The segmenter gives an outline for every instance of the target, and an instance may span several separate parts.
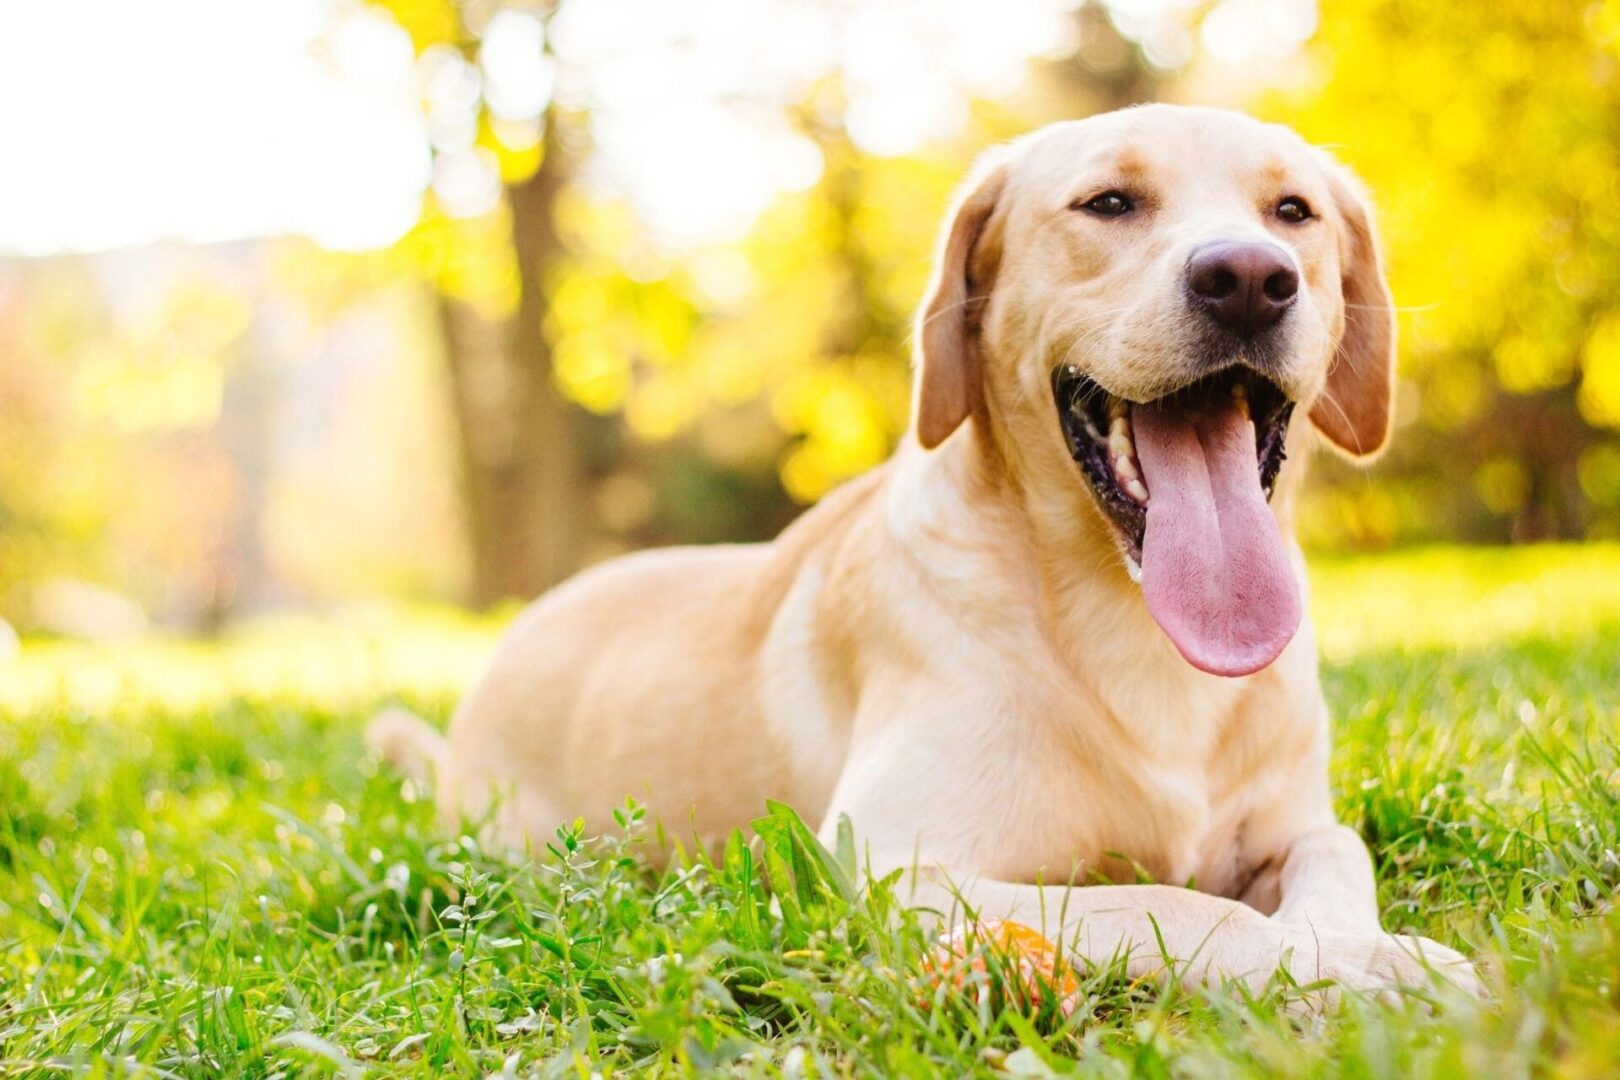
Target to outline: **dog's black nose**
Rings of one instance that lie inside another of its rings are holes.
[[[1195,304],[1203,308],[1214,321],[1241,337],[1249,337],[1275,325],[1293,302],[1298,290],[1298,275],[1285,252],[1271,244],[1223,241],[1207,243],[1194,250],[1186,268],[1186,284]]]

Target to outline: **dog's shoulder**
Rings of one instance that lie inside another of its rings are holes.
[[[828,554],[842,543],[859,521],[880,506],[882,492],[888,484],[894,466],[890,461],[873,469],[839,487],[789,525],[769,546],[770,556],[749,597],[751,608],[767,621],[782,602],[806,565]]]

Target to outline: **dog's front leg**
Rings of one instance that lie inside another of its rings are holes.
[[[1212,986],[1238,980],[1257,993],[1282,969],[1300,985],[1326,979],[1337,986],[1376,992],[1400,983],[1410,961],[1407,951],[1383,946],[1385,934],[1324,931],[1267,917],[1240,902],[1173,886],[1153,885],[1035,886],[977,879],[957,882],[927,871],[911,875],[911,906],[937,913],[945,925],[1003,920],[1024,924],[1063,944],[1066,954],[1093,967],[1123,962],[1128,978],[1171,976]]]
[[[1273,917],[1281,923],[1306,925],[1325,930],[1370,934],[1381,931],[1371,856],[1359,835],[1344,825],[1332,825],[1304,833],[1292,842],[1282,863],[1278,884],[1280,899]]]
[[[1423,937],[1387,934],[1381,928],[1371,856],[1360,836],[1344,825],[1331,825],[1303,833],[1291,843],[1283,860],[1278,883],[1280,898],[1272,920],[1285,928],[1303,928],[1354,943],[1349,961],[1379,975],[1382,982],[1408,986],[1426,985],[1436,973],[1474,995],[1482,994],[1482,986],[1470,962],[1459,952]]]

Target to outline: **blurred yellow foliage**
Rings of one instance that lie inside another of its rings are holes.
[[[432,45],[458,42],[464,36],[458,4],[453,0],[371,0],[389,13],[410,36],[414,47],[419,52]]]
[[[125,333],[88,343],[76,373],[76,399],[90,423],[106,424],[130,433],[206,428],[218,418],[230,352],[249,325],[250,311],[244,298],[232,290],[197,279],[167,293],[159,304],[143,313]]]
[[[1620,307],[1598,320],[1588,336],[1582,354],[1583,379],[1578,399],[1582,413],[1591,423],[1620,428]]]
[[[1400,536],[1468,535],[1494,538],[1620,534],[1612,508],[1583,501],[1578,462],[1591,450],[1611,446],[1620,421],[1620,183],[1620,20],[1614,0],[1527,3],[1337,0],[1321,7],[1321,29],[1306,51],[1316,73],[1308,85],[1269,92],[1260,108],[1331,148],[1359,172],[1376,195],[1401,319],[1405,427],[1383,472],[1404,481],[1387,487],[1408,501],[1393,532],[1356,533],[1342,503],[1371,499],[1363,483],[1330,469],[1339,508],[1315,517],[1328,525],[1319,538],[1379,543]]]
[[[472,218],[451,218],[429,202],[420,221],[396,247],[396,251],[418,274],[426,276],[448,297],[468,303],[492,319],[507,316],[517,307],[520,285],[517,265],[510,244],[510,211],[503,206],[490,214]]]
[[[486,114],[480,117],[478,144],[495,155],[500,179],[507,185],[517,184],[532,177],[540,166],[543,155],[543,124],[539,118],[519,121],[498,118]]]
[[[936,216],[961,168],[960,157],[861,158],[846,155],[843,173],[830,173],[815,190],[782,197],[739,242],[704,246],[669,265],[636,250],[642,231],[621,205],[567,199],[561,225],[576,256],[553,286],[548,321],[558,386],[568,398],[595,412],[623,411],[631,431],[645,439],[663,441],[687,431],[707,415],[766,403],[779,431],[779,479],[791,498],[806,503],[883,460],[907,424],[909,316],[926,279]],[[707,428],[704,443],[722,460],[733,456],[714,440],[734,437],[754,447],[756,426],[723,424]]]

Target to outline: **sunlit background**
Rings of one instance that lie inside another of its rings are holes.
[[[1262,0],[995,0],[565,0],[561,3],[317,0],[0,1],[0,618],[25,634],[104,637],[156,627],[205,632],[245,615],[386,597],[476,605],[533,594],[580,566],[644,544],[765,538],[836,484],[884,459],[906,424],[909,315],[923,288],[934,231],[950,188],[979,149],[1045,122],[1155,98],[1232,105],[1293,124],[1357,168],[1380,204],[1402,324],[1401,432],[1373,478],[1322,460],[1301,525],[1316,551],[1366,551],[1441,540],[1492,543],[1620,537],[1620,0],[1545,3]]]

